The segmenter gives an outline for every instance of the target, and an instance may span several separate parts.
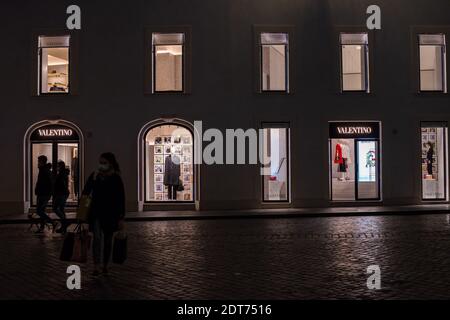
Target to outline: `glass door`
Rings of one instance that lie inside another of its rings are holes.
[[[357,182],[356,191],[358,200],[376,200],[380,198],[379,193],[379,160],[378,141],[374,140],[356,140],[357,166],[357,173],[356,171]]]
[[[78,143],[63,143],[59,142],[57,145],[57,162],[62,161],[65,163],[66,170],[68,170],[69,177],[68,178],[69,196],[67,200],[67,204],[72,205],[76,205],[78,201],[79,189],[79,171],[78,148]]]
[[[47,156],[47,163],[54,179],[57,172],[57,164],[59,161],[63,161],[68,172],[69,188],[70,193],[67,202],[68,205],[77,205],[80,190],[79,179],[80,174],[78,157],[79,147],[79,143],[43,142],[32,142],[31,177],[31,187],[32,201],[31,205],[36,205],[36,196],[34,191],[37,181],[39,171],[38,166],[38,157],[42,155]]]

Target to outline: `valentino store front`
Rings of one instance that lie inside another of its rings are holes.
[[[381,165],[381,144],[380,137],[381,127],[380,122],[329,122],[329,141],[330,199],[333,201],[377,201],[381,200],[381,177],[380,173]]]
[[[42,155],[46,156],[53,176],[56,175],[58,162],[62,160],[69,171],[69,196],[67,202],[68,206],[77,206],[79,197],[84,182],[83,175],[83,137],[80,129],[75,125],[66,121],[58,120],[60,121],[42,121],[30,127],[25,135],[24,148],[24,168],[25,172],[24,179],[24,194],[25,210],[28,211],[28,208],[36,206],[36,197],[34,193],[34,188],[37,182],[38,170],[38,157]]]
[[[195,163],[194,158],[198,151],[194,147],[194,140],[195,129],[192,124],[181,119],[159,120],[148,122],[141,130],[138,136],[138,210],[149,210],[200,209],[200,165]],[[382,179],[381,168],[382,160],[381,121],[329,121],[328,125],[329,135],[328,145],[329,151],[329,200],[334,203],[357,202],[382,202]],[[55,121],[47,120],[35,124],[29,128],[24,137],[24,200],[26,212],[37,204],[34,189],[38,175],[37,158],[44,154],[47,158],[51,171],[55,174],[58,161],[63,161],[70,172],[68,206],[76,206],[84,183],[84,141],[82,132],[76,125],[68,121],[60,120]],[[421,193],[419,201],[426,202],[448,202],[448,122],[420,122],[420,135],[416,136],[417,146],[420,142],[420,152],[414,160],[419,169]],[[289,123],[264,123],[262,147],[271,158],[271,162],[265,165],[267,175],[262,176],[260,197],[262,203],[279,202],[291,203],[290,158],[290,136]],[[254,179],[261,179],[260,174]]]

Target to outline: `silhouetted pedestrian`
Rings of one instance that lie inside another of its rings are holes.
[[[44,230],[46,223],[50,223],[54,225],[54,223],[50,217],[46,213],[46,208],[51,198],[52,194],[52,188],[51,165],[47,162],[48,160],[45,155],[38,156],[38,167],[39,171],[35,188],[35,193],[37,202],[36,205],[36,212],[39,216],[41,220],[39,228],[37,232],[41,234]]]
[[[64,161],[59,161],[57,165],[57,172],[54,185],[53,192],[53,209],[55,213],[60,219],[61,223],[61,227],[55,232],[60,233],[66,233],[67,224],[65,210],[67,200],[70,193],[69,190],[69,178],[70,170],[66,168]]]
[[[95,266],[93,275],[99,275],[101,263],[103,262],[103,272],[105,275],[108,271],[107,267],[111,256],[113,237],[113,233],[123,228],[123,221],[125,214],[125,195],[123,183],[120,174],[120,169],[115,157],[112,153],[105,153],[100,156],[98,171],[91,174],[82,193],[86,195],[92,194],[92,199],[89,216],[89,225],[90,229],[93,233],[93,258]],[[103,261],[102,260],[102,242],[103,244]]]

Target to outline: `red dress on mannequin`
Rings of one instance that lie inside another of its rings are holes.
[[[336,148],[335,153],[334,163],[338,164],[342,164],[344,160],[343,161],[342,152],[342,148],[340,144],[336,144]]]

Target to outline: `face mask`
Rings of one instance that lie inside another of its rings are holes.
[[[109,170],[109,165],[105,164],[98,164],[100,165],[98,167],[99,171],[106,172]]]

